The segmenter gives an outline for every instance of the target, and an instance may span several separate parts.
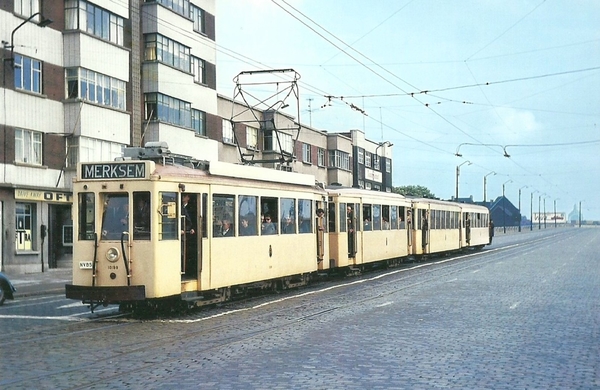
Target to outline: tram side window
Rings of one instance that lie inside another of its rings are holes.
[[[335,222],[336,220],[336,215],[335,213],[336,207],[335,203],[332,202],[327,205],[328,210],[327,214],[328,224],[328,232],[336,232]],[[341,215],[343,220],[345,221],[345,219],[343,218],[345,210],[341,209],[342,213],[339,215]],[[345,226],[345,223],[342,224]]]
[[[292,234],[296,233],[296,215],[295,200],[288,198],[281,198],[280,203],[280,216],[281,234]],[[304,222],[299,219],[300,223],[300,226],[303,227],[302,223]]]
[[[253,236],[257,235],[257,196],[247,196],[241,195],[238,199],[239,212],[238,233],[241,236]]]
[[[262,221],[261,226],[261,235],[270,235],[277,234],[278,230],[277,227],[278,223],[277,219],[279,214],[278,211],[278,199],[274,197],[261,197],[261,217]]]
[[[373,216],[372,220],[373,230],[381,230],[382,226],[382,218],[381,209],[382,211],[381,205],[373,205],[372,209],[373,211]]]
[[[160,211],[161,217],[159,221],[159,240],[177,240],[181,234],[178,234],[178,222],[177,218],[178,212],[177,192],[162,192],[159,194],[161,203]]]
[[[104,195],[102,225],[102,239],[109,240],[119,240],[124,232],[128,232],[129,222],[129,198],[127,193],[109,193]]]
[[[134,207],[133,214],[133,240],[150,240],[151,225],[150,224],[151,213],[150,200],[150,192],[133,192],[133,203]]]
[[[370,204],[364,204],[363,207],[363,230],[366,231],[371,231],[372,229],[372,222],[373,218],[372,213],[372,208]]]
[[[382,229],[385,230],[389,230],[390,228],[390,206],[386,205],[382,205]]]
[[[95,222],[95,198],[93,193],[80,193],[78,201],[78,234],[79,240],[94,240],[95,228],[94,224]]]
[[[314,217],[312,203],[310,200],[302,200],[302,199],[298,201],[299,205],[298,211],[299,233],[313,233],[313,223]]]
[[[234,195],[221,194],[217,195],[213,195],[213,237],[231,237],[235,235],[234,232],[235,230],[233,224],[235,213],[235,199]]]
[[[346,232],[349,226],[351,227],[353,223],[353,220],[354,216],[353,211],[350,207],[350,205],[346,206],[346,203],[339,203],[340,226],[340,232]],[[333,231],[335,230],[331,230],[329,231]]]
[[[391,229],[393,230],[398,229],[398,206],[391,206],[390,211],[390,215]]]

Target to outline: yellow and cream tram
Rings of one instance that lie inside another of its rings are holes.
[[[66,297],[90,304],[92,310],[98,305],[115,303],[133,307],[154,307],[166,302],[168,306],[197,306],[219,302],[257,290],[274,290],[306,285],[317,273],[335,271],[355,273],[377,264],[393,265],[409,257],[449,252],[471,247],[480,248],[489,242],[488,230],[489,214],[486,207],[429,199],[409,198],[396,194],[341,187],[325,188],[314,181],[314,176],[221,162],[205,162],[171,154],[164,143],[152,143],[143,148],[127,148],[121,161],[80,163],[74,185],[74,203],[73,283],[66,285]]]
[[[307,283],[309,275],[317,270],[319,259],[328,258],[327,234],[316,234],[315,211],[325,207],[326,193],[316,185],[313,176],[217,162],[206,163],[191,160],[176,162],[164,144],[145,148],[129,148],[126,155],[132,158],[121,161],[79,164],[74,190],[77,201],[74,223],[76,227],[74,242],[73,284],[66,285],[66,296],[92,305],[144,301],[152,302],[162,298],[174,298],[197,305],[222,301],[249,288],[284,288]]]

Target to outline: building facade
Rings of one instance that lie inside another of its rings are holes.
[[[2,41],[2,85],[0,91],[0,165],[0,210],[3,233],[0,237],[1,270],[13,273],[41,272],[49,268],[70,267],[72,259],[72,182],[78,162],[109,160],[120,157],[125,146],[139,146],[151,141],[166,141],[172,152],[204,160],[218,160],[236,163],[254,163],[269,168],[313,174],[318,182],[385,190],[391,189],[391,147],[367,141],[361,131],[337,134],[299,125],[300,119],[277,110],[254,109],[251,118],[262,118],[259,124],[232,120],[232,112],[248,109],[231,98],[218,95],[216,90],[217,60],[215,40],[216,0],[0,0],[0,37]],[[379,168],[358,162],[354,157],[360,152],[378,156]],[[266,126],[267,122],[278,124],[275,130]]]

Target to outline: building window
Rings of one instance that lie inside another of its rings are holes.
[[[364,180],[358,180],[358,184],[359,188],[363,189],[365,188],[365,184]]]
[[[122,157],[123,153],[124,145],[118,143],[83,137],[74,137],[70,138],[67,138],[67,167],[76,167],[78,162],[103,161],[112,161],[118,157]]]
[[[35,211],[36,209],[35,204],[17,202],[15,205],[16,239],[16,251],[30,251],[34,249],[33,240],[35,236],[33,228],[36,226],[35,220]]]
[[[386,167],[386,171],[387,173],[391,173],[391,161],[388,159],[386,159],[385,163]]]
[[[84,0],[65,0],[65,28],[68,30],[78,30],[86,32],[107,41],[123,46],[124,34],[124,19],[121,17],[106,10],[96,6]]]
[[[206,113],[203,111],[195,109],[192,109],[192,127],[196,133],[197,134],[202,136],[206,136]]]
[[[258,129],[253,127],[247,126],[246,127],[246,142],[247,148],[256,150],[257,148],[258,150]]]
[[[179,14],[187,17],[189,13],[189,9],[190,5],[189,0],[145,0],[145,2],[155,2],[160,4],[166,7]]]
[[[329,152],[329,167],[332,167],[346,170],[350,170],[349,154],[338,150]]]
[[[126,83],[118,79],[108,76],[83,68],[66,68],[66,95],[67,99],[80,99],[101,105],[108,106],[122,110],[126,109]]]
[[[204,10],[192,4],[190,6],[190,16],[193,21],[193,30],[200,33],[204,34],[206,33],[205,12]]]
[[[364,164],[365,159],[364,154],[364,149],[360,148],[358,148],[358,163],[360,164]]]
[[[37,93],[41,93],[42,79],[42,63],[38,60],[16,54],[14,55],[14,84],[16,89],[19,89]]]
[[[43,133],[20,129],[15,129],[15,158],[16,162],[38,165],[42,165],[42,134]]]
[[[192,56],[191,59],[191,69],[194,76],[194,82],[202,84],[206,84],[206,76],[205,67],[206,65],[205,61],[197,57]]]
[[[367,152],[365,154],[365,166],[367,167],[371,167],[371,157],[372,157],[371,153]]]
[[[318,161],[318,165],[319,167],[323,167],[326,165],[325,154],[325,149],[321,148],[318,148],[317,153]]]
[[[159,93],[149,93],[145,95],[145,110],[146,120],[157,120],[179,126],[189,128],[192,126],[191,119],[191,103],[187,102]]]
[[[311,145],[309,144],[303,143],[302,146],[302,161],[306,163],[312,163],[311,152]]]
[[[233,125],[231,121],[224,119],[222,121],[222,135],[223,143],[228,143],[233,144],[234,140]]]
[[[190,72],[190,48],[176,41],[170,39],[159,34],[146,34],[144,38],[145,40],[145,48],[144,53],[146,61],[158,61],[186,72]]]
[[[40,0],[14,0],[14,12],[17,14],[28,18],[32,15],[40,11]],[[39,21],[39,15],[38,19],[34,19],[35,21]]]
[[[380,170],[380,157],[377,155],[373,155],[373,168],[378,171]]]
[[[293,140],[292,135],[281,132],[274,130],[264,130],[264,145],[263,150],[267,151],[284,152],[291,154],[293,154]]]

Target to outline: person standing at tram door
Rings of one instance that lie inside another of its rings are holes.
[[[194,222],[195,220],[195,214],[190,203],[190,194],[182,194],[182,201],[181,213],[182,219],[182,230],[181,234],[182,244],[182,271],[184,271],[187,276],[196,276],[197,271],[196,256],[196,231]]]
[[[351,206],[347,206],[347,221],[348,243],[348,256],[353,258],[356,254],[355,245],[355,221],[354,212]]]
[[[495,227],[493,222],[490,218],[489,227],[489,244],[487,244],[491,246],[494,235],[494,229]]]
[[[323,261],[324,257],[324,237],[326,229],[325,228],[325,223],[324,210],[320,207],[317,211],[316,221],[317,249],[317,262],[319,263]]]

